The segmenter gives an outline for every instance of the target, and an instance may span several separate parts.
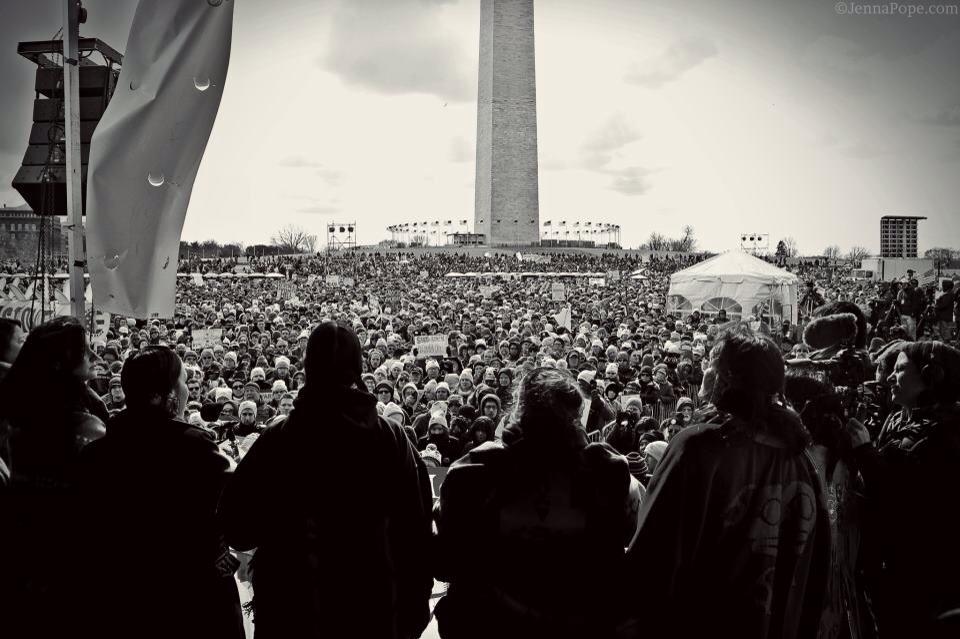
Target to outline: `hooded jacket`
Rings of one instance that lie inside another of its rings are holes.
[[[725,636],[747,639],[793,639],[816,637],[829,568],[830,552],[829,522],[819,477],[804,448],[803,427],[795,413],[771,408],[761,432],[730,415],[718,413],[711,422],[689,426],[674,437],[652,477],[640,516],[640,530],[627,552],[629,568],[647,575],[636,596],[637,636],[705,637],[722,629]],[[649,610],[659,611],[652,619]]]
[[[260,639],[278,637],[329,637],[344,636],[396,638],[418,637],[427,624],[429,612],[427,604],[432,585],[426,560],[430,536],[431,489],[426,469],[402,428],[376,415],[375,398],[367,392],[341,387],[311,387],[309,380],[287,421],[267,428],[240,464],[223,497],[220,510],[229,544],[239,550],[258,548],[252,564],[257,635]],[[364,471],[358,473],[356,457],[325,453],[334,441],[338,450],[363,451]]]

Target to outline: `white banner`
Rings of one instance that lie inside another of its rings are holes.
[[[414,341],[418,357],[446,357],[447,351],[448,339],[446,335],[432,335],[428,336],[415,336]]]
[[[590,286],[597,286],[601,287],[605,286],[606,282],[605,283],[605,278],[588,278],[588,282]]]
[[[22,324],[25,330],[29,331],[44,322],[57,316],[70,315],[69,305],[47,305],[46,313],[41,316],[41,302],[2,300],[0,304],[0,317],[17,320]]]
[[[226,78],[230,54],[234,2],[198,2],[194,0],[140,1],[132,22],[117,88],[91,142],[88,175],[87,238],[88,266],[94,290],[94,304],[112,313],[143,318],[173,315],[179,242],[192,188],[219,106]]]

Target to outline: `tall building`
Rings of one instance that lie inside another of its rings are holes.
[[[883,216],[880,221],[880,256],[891,258],[899,257],[906,258],[918,258],[918,246],[917,231],[918,221],[926,219],[925,217],[909,216]]]
[[[538,172],[533,0],[481,0],[481,9],[474,231],[485,236],[486,243],[492,246],[535,244],[539,242]]]
[[[16,259],[33,262],[37,256],[37,245],[42,217],[34,214],[28,204],[12,207],[3,204],[0,208],[0,259]],[[46,238],[48,250],[54,258],[65,257],[67,252],[67,238],[62,229],[60,218],[56,216],[49,216],[45,232],[52,235]]]

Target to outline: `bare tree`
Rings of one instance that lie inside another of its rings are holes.
[[[646,243],[647,248],[654,251],[658,251],[667,250],[669,247],[669,239],[662,234],[652,231]]]
[[[291,224],[279,229],[271,239],[272,244],[287,253],[300,253],[307,249],[307,242],[309,235],[303,228]]]
[[[929,249],[924,252],[924,258],[933,259],[937,262],[942,264],[950,262],[960,256],[960,252],[949,248],[938,247]]]
[[[786,257],[797,257],[799,254],[799,249],[796,240],[792,237],[787,237],[783,238],[782,242],[784,243]]]
[[[856,245],[851,247],[847,255],[848,259],[859,264],[863,259],[870,256],[870,252],[866,247]]]
[[[683,233],[679,244],[680,248],[678,250],[685,252],[694,252],[697,243],[694,234],[694,228],[687,224],[683,229]]]
[[[312,254],[317,252],[317,248],[318,238],[316,234],[308,234],[305,239],[305,251]]]
[[[840,250],[839,246],[835,245],[827,246],[823,251],[823,256],[829,259],[838,259],[840,256]]]

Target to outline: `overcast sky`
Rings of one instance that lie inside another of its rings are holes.
[[[579,219],[622,224],[624,245],[636,246],[653,231],[677,236],[686,223],[694,227],[702,249],[723,250],[736,247],[742,232],[794,237],[803,254],[819,253],[826,245],[879,247],[879,216],[887,214],[921,215],[920,248],[960,244],[960,15],[923,17],[840,15],[833,0],[538,0],[535,4],[541,220]],[[262,242],[286,222],[304,226],[322,237],[328,221],[357,221],[360,242],[373,243],[387,236],[385,226],[398,222],[473,218],[480,0],[234,0],[236,5],[232,57],[220,110],[193,192],[183,239]],[[0,201],[16,205],[23,201],[9,185],[25,150],[31,118],[34,66],[15,54],[17,40],[48,39],[60,26],[59,0],[0,0]],[[133,0],[85,0],[91,17],[80,33],[97,36],[123,52],[136,4]]]

